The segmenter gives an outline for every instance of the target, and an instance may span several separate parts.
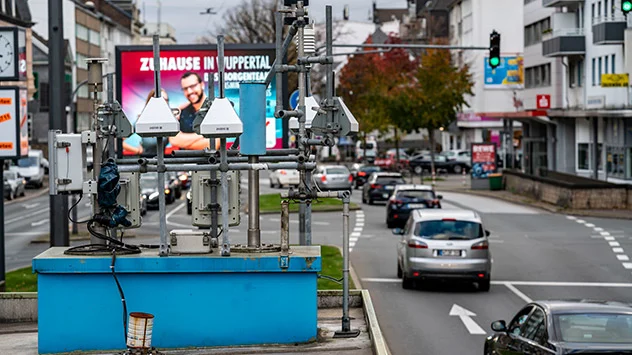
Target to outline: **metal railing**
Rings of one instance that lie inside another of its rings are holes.
[[[601,23],[626,22],[626,18],[623,16],[599,16],[601,17],[596,17],[592,18],[592,25],[596,25]]]

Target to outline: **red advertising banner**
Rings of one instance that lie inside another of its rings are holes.
[[[489,174],[495,173],[497,169],[496,162],[497,155],[496,154],[496,144],[492,143],[473,143],[471,149],[471,160],[472,170],[471,168],[472,178],[487,178]]]

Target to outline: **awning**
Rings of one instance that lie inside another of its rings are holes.
[[[547,111],[543,110],[526,110],[524,111],[502,112],[487,112],[476,114],[478,115],[491,118],[516,120],[522,122],[531,122],[536,121],[545,124],[557,124],[549,119]]]
[[[602,117],[611,117],[632,118],[632,110],[628,109],[602,109],[588,110],[570,109],[566,110],[560,109],[552,109],[545,112],[549,117],[572,118],[579,118]]]

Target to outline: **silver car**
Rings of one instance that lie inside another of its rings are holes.
[[[491,260],[488,237],[491,233],[483,228],[481,219],[476,212],[465,210],[447,210],[421,209],[412,211],[404,229],[394,229],[393,234],[402,236],[397,248],[398,262],[397,276],[402,279],[403,289],[411,289],[419,282],[430,279],[468,280],[477,283],[480,290],[486,292],[490,290]]]
[[[334,165],[318,166],[313,175],[314,182],[320,190],[351,190],[353,180],[353,176],[347,167]]]

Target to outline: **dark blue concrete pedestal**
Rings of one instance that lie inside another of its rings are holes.
[[[147,251],[140,255],[116,256],[116,271],[126,297],[128,312],[145,312],[155,315],[152,344],[159,349],[306,342],[313,340],[317,337],[317,272],[321,271],[320,246],[293,247],[288,269],[280,268],[280,254],[234,254],[230,257],[221,257],[217,251],[208,255],[158,257],[156,251]],[[110,270],[111,256],[71,256],[62,254],[67,248],[53,247],[33,259],[33,269],[38,275],[38,308],[39,354],[77,351],[120,350],[125,348],[121,299]]]

